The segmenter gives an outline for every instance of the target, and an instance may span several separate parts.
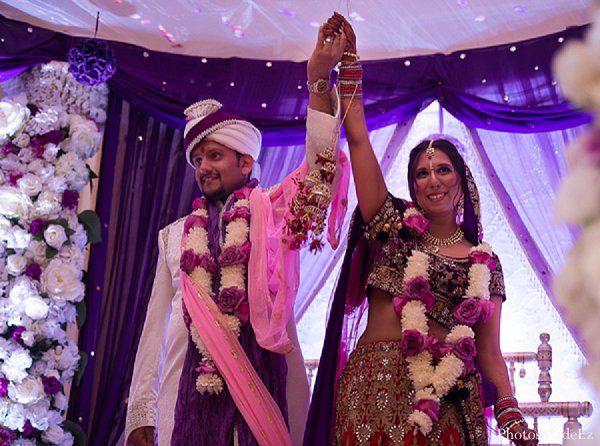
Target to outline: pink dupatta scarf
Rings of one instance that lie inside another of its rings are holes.
[[[250,311],[250,319],[257,341],[262,348],[281,354],[287,354],[294,348],[287,334],[286,327],[293,313],[295,299],[299,285],[300,265],[299,251],[290,249],[285,232],[285,220],[289,215],[289,206],[298,188],[295,179],[303,179],[308,173],[308,166],[306,161],[274,190],[269,195],[259,188],[255,188],[250,195],[250,212],[251,216],[250,237],[252,248],[248,265],[248,299]],[[343,151],[339,152],[339,175],[332,192],[331,210],[328,218],[327,237],[329,244],[335,249],[339,243],[341,229],[346,211],[350,172],[348,160]]]
[[[225,380],[231,395],[237,407],[240,411],[260,446],[291,446],[292,442],[285,422],[279,408],[248,359],[235,334],[231,332],[221,312],[211,297],[203,290],[196,287],[188,275],[181,271],[180,276],[182,288],[182,294],[185,305],[202,341],[210,353],[219,371]]]

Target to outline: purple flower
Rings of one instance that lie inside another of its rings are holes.
[[[473,360],[476,354],[476,348],[475,343],[473,338],[467,336],[459,339],[454,343],[453,349],[453,353],[460,359],[465,363]]]
[[[16,438],[16,434],[12,431],[0,426],[0,446],[10,446],[12,443]]]
[[[427,336],[427,338],[425,344],[424,349],[430,352],[433,357],[433,358],[438,359],[442,357],[440,349],[442,344],[440,343],[439,339],[433,336]]]
[[[433,306],[435,302],[435,296],[431,292],[429,283],[430,282],[420,275],[411,279],[406,283],[405,288],[405,292],[410,298],[422,301],[425,305],[427,311],[430,311]]]
[[[42,233],[44,229],[44,227],[47,223],[47,221],[42,219],[34,219],[31,223],[30,227],[30,231],[32,235],[37,235]]]
[[[207,217],[203,216],[194,215],[192,214],[187,217],[184,224],[184,233],[187,234],[191,229],[195,227],[199,227],[204,229],[208,228],[208,221]]]
[[[8,387],[9,383],[8,379],[4,378],[0,378],[0,398],[4,397],[8,395]]]
[[[489,254],[485,252],[479,251],[474,251],[469,254],[469,260],[474,264],[486,264],[491,271],[496,267],[496,260]]]
[[[110,79],[116,73],[116,61],[114,52],[105,41],[97,39],[84,39],[72,46],[68,53],[69,71],[79,83],[90,86],[97,85]]]
[[[40,140],[43,145],[50,143],[57,145],[65,139],[65,137],[61,131],[59,130],[53,130],[44,134],[39,137]]]
[[[459,323],[465,325],[472,326],[478,321],[481,316],[482,310],[479,299],[473,298],[469,298],[463,300],[453,311],[454,316]]]
[[[402,294],[404,295],[398,295],[393,298],[393,307],[394,311],[398,317],[401,317],[403,308],[409,300],[409,296]]]
[[[23,428],[23,433],[25,437],[30,437],[35,431],[30,421],[28,420],[25,421]]]
[[[13,331],[11,335],[11,338],[15,341],[22,345],[24,345],[24,343],[22,339],[22,335],[26,330],[27,329],[23,326],[17,326]]]
[[[247,300],[243,300],[238,306],[235,311],[235,315],[237,316],[240,321],[242,325],[246,325],[249,322],[250,316],[249,304]]]
[[[60,392],[62,386],[59,380],[52,376],[42,376],[41,378],[45,393],[49,395],[55,395]]]
[[[30,146],[33,153],[37,158],[43,158],[43,157],[45,150],[45,146],[42,141],[40,137],[35,137],[30,139]]]
[[[19,151],[19,147],[12,143],[13,142],[7,141],[1,148],[2,153],[6,156],[12,153],[13,154],[17,154]]]
[[[425,344],[425,340],[423,335],[419,331],[410,329],[412,330],[404,330],[402,334],[402,338],[400,344],[401,352],[405,357],[417,355],[423,351]]]
[[[8,175],[7,181],[10,186],[16,187],[17,185],[17,181],[25,175],[21,172],[10,172]]]
[[[75,191],[67,189],[63,192],[61,202],[62,206],[66,209],[77,209],[79,198],[79,194]]]
[[[427,414],[432,421],[437,422],[439,418],[440,414],[440,406],[436,401],[428,399],[422,399],[417,401],[412,404],[412,408],[423,412]]]
[[[203,209],[207,209],[207,201],[205,197],[202,197],[194,199],[192,206],[193,210]]]
[[[217,304],[220,310],[225,313],[229,313],[235,310],[237,307],[246,296],[245,290],[235,287],[229,287],[222,290],[219,295],[217,299]]]
[[[414,230],[421,236],[427,229],[429,225],[429,221],[422,216],[422,215],[412,214],[403,219],[403,224],[410,229]]]
[[[223,251],[219,257],[219,263],[222,267],[236,265],[243,265],[247,263],[250,255],[251,245],[249,242],[245,242],[241,247],[231,246],[227,248]]]

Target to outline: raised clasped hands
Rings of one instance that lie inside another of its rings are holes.
[[[534,446],[538,445],[538,434],[535,430],[531,429],[525,424],[517,424],[511,428],[509,434],[508,438],[517,446]]]

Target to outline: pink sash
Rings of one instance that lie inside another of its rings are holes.
[[[182,288],[182,294],[185,305],[203,343],[208,350],[225,381],[234,401],[258,442],[262,446],[291,446],[292,442],[284,420],[279,408],[250,363],[235,334],[231,332],[225,321],[221,312],[211,297],[203,290],[197,288],[187,274],[181,271],[180,276]]]

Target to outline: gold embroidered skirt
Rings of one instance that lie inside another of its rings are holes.
[[[487,431],[480,396],[480,375],[471,375],[458,383],[441,402],[441,413],[440,420],[434,423],[432,432],[426,437],[414,431],[407,421],[411,412],[414,393],[405,361],[400,352],[400,345],[398,341],[373,342],[358,347],[351,354],[340,381],[336,405],[334,442],[336,446],[434,445],[438,446],[487,445]]]

